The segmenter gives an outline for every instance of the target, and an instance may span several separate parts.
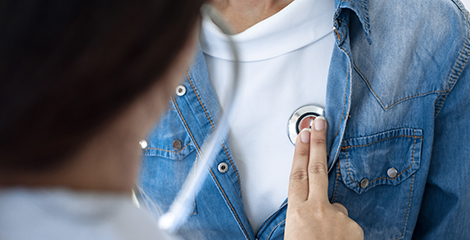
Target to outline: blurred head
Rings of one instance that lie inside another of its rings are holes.
[[[0,173],[23,173],[45,171],[62,166],[107,124],[118,116],[130,105],[156,86],[166,86],[169,90],[174,84],[175,73],[184,70],[179,62],[188,58],[187,54],[182,57],[182,50],[188,43],[193,34],[203,0],[99,0],[3,0],[0,4],[0,96]]]

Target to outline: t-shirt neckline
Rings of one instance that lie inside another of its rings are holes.
[[[331,33],[334,11],[334,1],[330,0],[295,0],[277,13],[240,33],[232,35],[237,45],[239,52],[239,60],[243,62],[256,61],[264,60],[280,56],[296,50],[313,43]],[[203,20],[200,38],[202,50],[207,55],[225,60],[234,60],[230,51],[227,39],[215,24],[210,19],[205,17]]]

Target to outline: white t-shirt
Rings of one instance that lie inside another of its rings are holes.
[[[264,220],[277,210],[287,196],[289,175],[292,161],[294,148],[287,135],[287,122],[292,113],[299,107],[310,104],[325,106],[327,77],[332,53],[335,41],[332,32],[334,9],[334,0],[295,0],[279,12],[244,31],[233,36],[240,50],[240,100],[235,118],[232,122],[229,138],[232,153],[240,174],[244,208],[253,228],[256,232]],[[210,19],[204,19],[200,38],[211,81],[219,100],[223,99],[226,84],[232,79],[232,58],[225,37]]]
[[[0,240],[115,240],[132,240],[136,239],[143,240],[168,240],[169,238],[159,230],[156,224],[147,213],[133,205],[130,195],[76,192],[63,189],[17,189],[0,190]]]
[[[470,0],[461,0],[461,1],[467,9],[470,7]]]

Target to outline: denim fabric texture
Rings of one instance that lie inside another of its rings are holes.
[[[400,0],[396,1],[374,0],[336,0],[336,13],[332,20],[336,41],[329,71],[326,106],[328,159],[330,201],[342,203],[349,210],[349,216],[363,228],[366,239],[468,239],[470,234],[470,73],[468,61],[470,50],[470,24],[467,11],[458,0]],[[197,154],[206,135],[215,130],[214,124],[221,110],[207,73],[203,55],[200,51],[183,84],[187,90],[186,94],[172,98],[170,108],[148,138],[149,146],[144,151],[140,185],[143,191],[155,204],[155,214],[168,208],[191,166],[197,159]],[[227,141],[223,140],[216,162],[207,167],[207,178],[199,194],[194,197],[194,210],[179,233],[186,239],[233,239],[266,240],[283,239],[287,201],[265,221],[259,230],[252,230],[244,211],[239,177]],[[223,173],[216,168],[222,161],[228,164],[228,171]],[[176,150],[171,146],[174,140],[182,141],[182,149]]]

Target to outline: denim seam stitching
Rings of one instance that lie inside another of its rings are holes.
[[[339,180],[340,172],[340,162],[338,162],[338,164],[336,176],[336,180],[334,193],[331,201],[332,203],[334,202],[336,197],[338,184]]]
[[[412,153],[412,163],[409,167],[404,170],[399,174],[393,178],[386,177],[382,177],[372,180],[369,184],[373,182],[378,180],[383,179],[393,180],[397,178],[405,172],[409,170],[414,164],[415,163],[414,160],[414,155],[416,142],[416,138],[414,138],[413,148]],[[416,135],[416,131],[415,129],[415,133]]]
[[[179,153],[183,151],[184,149],[190,145],[190,144],[189,142],[186,146],[181,149],[177,151],[168,150],[157,148],[153,148],[147,147],[149,148],[144,148],[144,150],[147,149],[158,150],[167,152],[172,153]]]
[[[361,23],[362,27],[366,33],[369,41],[370,39],[369,40],[370,29],[370,25],[369,16],[365,13],[369,11],[367,10],[366,12],[366,8],[365,5],[366,5],[364,0],[362,0],[363,10],[363,14],[362,12],[363,19],[365,22],[364,24],[361,20]],[[343,0],[343,2],[348,2],[354,5],[357,9],[358,10],[360,9],[357,4],[349,0]],[[357,16],[357,13],[356,14]],[[349,25],[348,26],[349,28]]]
[[[258,228],[261,229],[269,222],[269,220],[274,216],[271,216]]]
[[[400,238],[403,237],[406,228],[406,224],[408,219],[410,209],[412,193],[414,180],[414,175],[412,175],[411,182],[409,197],[409,199],[407,209],[405,220],[403,225],[403,229],[401,235],[398,237],[394,239],[396,240]]]
[[[338,125],[337,134],[336,132],[335,139],[338,136],[340,129],[341,124],[344,116],[345,114],[346,105],[347,101],[347,90],[349,79],[350,63],[348,63],[347,70],[347,76],[346,81],[345,94],[344,98],[343,107],[342,115],[340,119],[340,121]],[[345,51],[344,48],[343,48],[340,46],[341,50],[342,48],[344,52]]]
[[[193,90],[197,97],[199,102],[205,113],[207,118],[209,121],[212,127],[215,132],[217,131],[215,127],[202,102],[200,99],[199,95],[196,90],[190,78],[188,72],[187,74],[187,78]],[[242,191],[241,193],[241,187],[240,178],[236,167],[235,166],[222,141],[220,139],[220,142],[224,151],[226,154],[237,176],[238,183],[240,191],[240,195],[243,199]]]
[[[366,24],[365,22],[368,31],[370,35],[370,22],[368,14],[368,8],[366,11],[366,5],[365,0],[362,1],[363,5],[363,11],[364,21],[366,21]]]
[[[354,69],[355,68],[361,77],[365,80],[367,85],[374,95],[378,100],[383,108],[385,109],[385,106],[381,99],[375,91],[368,80],[362,72],[357,66],[353,60]]]
[[[350,172],[349,163],[348,157],[347,150],[345,150],[347,165],[348,172],[349,178],[349,179],[357,185],[360,186],[356,181],[352,179]]]
[[[336,30],[338,29],[334,29],[335,32],[337,37],[338,43],[340,40],[340,35],[338,31]]]
[[[365,81],[369,88],[372,92],[381,105],[384,110],[387,110],[400,103],[407,100],[418,97],[434,93],[440,93],[447,92],[447,90],[431,91],[414,95],[403,98],[394,102],[390,105],[387,108],[385,105],[382,100],[371,85],[368,79],[367,78],[358,67],[354,62],[353,62],[355,69],[359,74]]]
[[[348,2],[352,4],[358,9],[360,8],[353,2],[349,0],[345,0],[342,2]],[[366,19],[365,12],[362,13],[364,14],[362,14],[364,18],[365,21]],[[363,3],[363,8],[365,8],[364,4],[364,0]]]
[[[461,12],[462,10],[462,6],[463,7],[463,9],[464,9],[466,8],[461,5],[460,1],[457,2],[454,0],[451,1],[458,7]]]
[[[450,89],[450,86],[454,84],[452,83],[455,82],[460,74],[462,70],[462,68],[460,69],[458,74],[456,75],[454,75],[454,74],[459,62],[460,62],[463,55],[464,55],[465,49],[466,48],[464,48],[459,57],[452,71],[452,73],[449,79],[447,84],[446,85],[446,89]],[[468,46],[468,30],[467,32],[467,38],[465,44],[465,46]],[[457,76],[456,77],[454,81],[451,81],[453,76]],[[464,66],[466,62],[466,59],[463,64],[462,66]],[[468,16],[466,16],[467,21],[468,20]],[[467,52],[467,57],[468,59],[468,54]],[[467,23],[466,25],[468,25]]]
[[[360,8],[358,6],[356,6],[358,5],[353,2],[349,0],[345,0],[342,2],[349,2],[355,6],[357,7],[355,8],[359,8],[358,9]],[[363,15],[364,17],[364,14]]]
[[[228,199],[228,198],[225,193],[225,192],[221,186],[215,175],[210,167],[208,167],[209,170],[214,179],[216,180],[217,184],[221,190],[224,196],[224,197],[227,201],[227,202],[232,210],[232,211],[235,215],[238,222],[239,222],[239,226],[241,226],[246,238],[249,239],[250,239],[238,216],[238,215],[235,211],[232,205]]]
[[[283,220],[277,224],[271,231],[267,238],[265,239],[268,240],[270,239],[272,234],[277,227],[278,229],[278,226],[284,222],[286,221],[284,220]]]
[[[376,143],[387,140],[394,138],[402,137],[417,138],[423,138],[422,136],[410,135],[396,135],[398,136],[394,136],[378,140],[368,144],[360,145],[356,145],[344,147],[342,147],[340,148],[344,150],[346,149],[358,147],[364,147],[369,146]]]
[[[397,104],[398,104],[404,101],[409,100],[409,99],[418,97],[434,93],[439,93],[446,92],[446,90],[441,90],[437,91],[431,91],[424,93],[418,94],[403,98],[395,102],[389,106],[384,109],[387,110],[391,108]]]
[[[249,239],[249,237],[245,229],[232,205],[229,200],[220,184],[212,171],[212,170],[208,165],[208,168],[216,182],[223,194],[226,200],[235,216],[237,221],[238,221],[239,225],[242,229],[247,239]],[[201,151],[190,130],[183,116],[182,115],[178,105],[174,99],[174,101],[175,105],[186,127],[187,128],[190,135],[193,140],[196,147],[199,151],[200,153]]]
[[[440,102],[438,108],[435,113],[435,117],[438,115],[443,105],[445,100],[455,85],[470,55],[470,52],[467,48],[467,54],[465,60],[462,65],[462,66],[457,74],[457,75],[454,75],[456,69],[467,47],[468,49],[469,32],[467,28],[467,38],[465,44],[465,46],[460,55],[452,71],[452,73],[449,79],[446,87],[447,93],[446,93],[436,100],[436,105],[438,101]],[[468,21],[469,14],[467,11],[466,18],[466,23],[467,27],[469,26]],[[452,78],[455,76],[455,78],[452,82]]]
[[[265,219],[265,222],[258,228],[261,229],[273,218],[275,214],[270,216],[269,217],[266,221]],[[287,202],[283,204],[278,208],[280,209],[284,207],[288,202]]]
[[[414,155],[416,142],[416,138],[423,138],[420,136],[414,136],[398,135],[400,136],[396,136],[383,139],[379,140],[369,144],[358,146],[350,146],[342,148],[344,151],[345,149],[346,156],[347,166],[349,178],[350,180],[360,187],[360,186],[356,181],[352,179],[349,166],[349,161],[348,157],[347,150],[348,149],[352,147],[359,147],[368,146],[376,143],[382,141],[394,138],[401,137],[409,137],[414,138],[414,141],[412,155],[412,163],[409,167],[404,170],[399,174],[393,178],[385,177],[380,177],[370,181],[369,184],[382,179],[394,180],[407,171],[414,165]],[[416,135],[416,131],[415,129],[415,133]]]
[[[410,192],[409,196],[409,200],[408,204],[407,211],[402,232],[402,234],[397,238],[394,240],[401,238],[404,234],[406,228],[406,224],[408,217],[411,201],[412,192],[414,180],[414,176],[413,174],[411,181]],[[416,139],[414,140],[413,153],[413,162],[414,160],[414,155]],[[415,131],[416,133],[416,130]]]

